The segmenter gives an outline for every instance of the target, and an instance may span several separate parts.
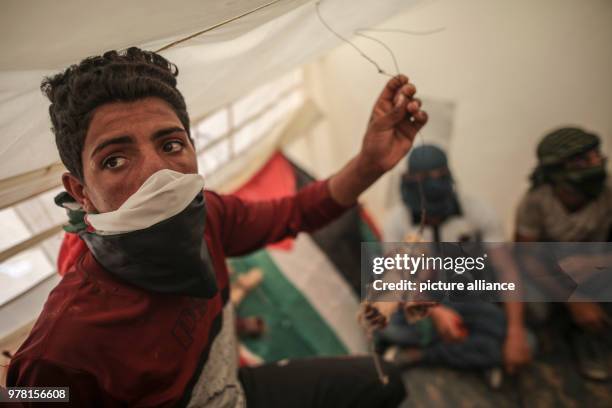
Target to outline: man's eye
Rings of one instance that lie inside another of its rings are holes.
[[[177,152],[183,149],[183,145],[181,142],[177,141],[172,141],[164,144],[162,148],[164,152],[168,153]]]
[[[104,168],[113,169],[120,167],[126,163],[126,159],[122,157],[117,156],[113,156],[108,158],[104,160],[103,165]]]

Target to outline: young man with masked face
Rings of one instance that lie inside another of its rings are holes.
[[[532,187],[524,196],[517,210],[516,223],[516,240],[524,242],[544,241],[567,242],[601,242],[610,241],[612,229],[612,188],[607,180],[606,161],[600,150],[600,140],[598,136],[582,129],[569,127],[555,130],[544,137],[537,148],[538,164],[531,177]],[[601,341],[601,334],[609,333],[612,310],[610,303],[570,302],[565,305],[576,327],[572,335],[572,340],[582,374],[591,379],[604,380],[610,376],[604,355],[605,344]]]
[[[245,254],[286,237],[321,227],[355,204],[359,195],[406,154],[428,117],[414,96],[416,89],[404,75],[390,79],[375,104],[360,153],[335,175],[305,187],[294,196],[267,202],[245,202],[236,197],[202,190],[185,102],[176,85],[177,68],[158,54],[130,47],[124,54],[113,51],[86,60],[43,82],[42,89],[51,101],[50,113],[59,154],[68,171],[62,179],[69,196],[60,200],[74,212],[79,205],[86,214],[84,222],[75,221],[73,226],[88,247],[51,293],[30,335],[11,361],[7,381],[8,386],[69,386],[72,406],[137,406],[280,407],[323,406],[340,407],[371,406],[389,407],[398,405],[405,395],[400,376],[386,368],[391,380],[385,387],[379,382],[371,358],[315,359],[238,370],[225,257]]]
[[[505,312],[495,304],[482,302],[446,303],[431,310],[431,319],[415,325],[407,324],[400,314],[396,314],[390,327],[381,333],[381,343],[395,344],[408,348],[403,355],[397,355],[398,361],[443,364],[460,368],[493,368],[503,365],[511,374],[530,360],[531,354],[523,321],[520,302],[505,302]],[[433,145],[423,145],[413,149],[407,161],[407,171],[403,174],[400,186],[402,203],[391,210],[385,225],[385,241],[390,242],[418,241],[429,242],[501,243],[505,240],[498,217],[492,208],[481,201],[456,189],[445,152]],[[508,281],[513,281],[512,276],[519,276],[516,266],[506,250],[497,245],[486,249],[496,270],[509,276]],[[497,386],[501,379],[499,370],[489,371],[491,384]],[[422,324],[430,321],[434,324],[430,326]]]

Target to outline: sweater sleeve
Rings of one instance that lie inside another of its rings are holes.
[[[227,256],[236,256],[245,254],[290,236],[295,236],[302,231],[309,232],[324,226],[345,212],[348,208],[337,203],[331,196],[327,180],[311,183],[302,189],[295,195],[267,201],[250,202],[231,195],[213,195],[214,205],[219,208],[222,243]]]
[[[533,192],[528,192],[522,199],[516,211],[515,233],[537,240],[542,238],[542,226],[543,214],[540,205]]]

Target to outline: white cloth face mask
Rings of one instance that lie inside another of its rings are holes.
[[[117,210],[109,212],[96,214],[86,214],[85,221],[94,228],[97,234],[104,235],[113,235],[145,229],[176,215],[182,211],[193,201],[195,196],[204,188],[204,177],[199,174],[186,174],[167,169],[163,169],[151,175],[134,194],[129,197]]]

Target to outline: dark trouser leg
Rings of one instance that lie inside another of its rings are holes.
[[[395,345],[405,348],[419,347],[423,347],[431,343],[436,336],[434,328],[430,318],[421,319],[414,323],[409,323],[405,318],[403,312],[397,311],[392,315],[388,325],[385,329],[374,332],[374,337],[377,348],[380,352],[384,352],[387,347]]]
[[[452,308],[460,314],[469,333],[466,340],[458,343],[445,343],[441,341],[436,342],[424,350],[424,363],[440,363],[459,368],[487,368],[502,365],[502,348],[506,330],[506,322],[503,309],[495,304],[484,302],[449,303]]]
[[[436,364],[441,364],[457,368],[490,368],[502,365],[501,343],[497,340],[486,336],[474,335],[470,335],[465,341],[458,343],[443,343],[439,342],[423,350],[423,363]]]
[[[599,332],[592,332],[576,325],[570,333],[570,338],[580,371],[584,376],[590,379],[604,381],[610,379],[610,371],[607,365],[607,356],[608,352],[606,342],[606,331],[611,330],[607,328]],[[609,320],[612,318],[612,310],[611,303],[598,303]]]
[[[413,325],[395,316],[389,327],[380,333],[377,339],[379,343],[395,344],[401,347],[416,347],[422,349],[422,356],[420,362],[427,364],[439,364],[459,368],[485,368],[497,366],[502,363],[502,348],[505,337],[506,323],[504,312],[498,305],[485,302],[448,303],[446,305],[459,313],[468,329],[469,334],[466,340],[456,343],[444,343],[435,332],[431,335],[426,335],[424,320]]]
[[[319,358],[291,360],[285,364],[269,364],[257,367],[244,367],[240,369],[239,376],[245,392],[248,408],[261,408],[290,407],[294,408],[311,407],[349,408],[356,407],[374,407],[387,408],[396,407],[405,399],[406,393],[401,377],[396,368],[383,362],[383,369],[391,381],[386,385],[382,385],[378,377],[371,357],[338,357],[336,358]]]

